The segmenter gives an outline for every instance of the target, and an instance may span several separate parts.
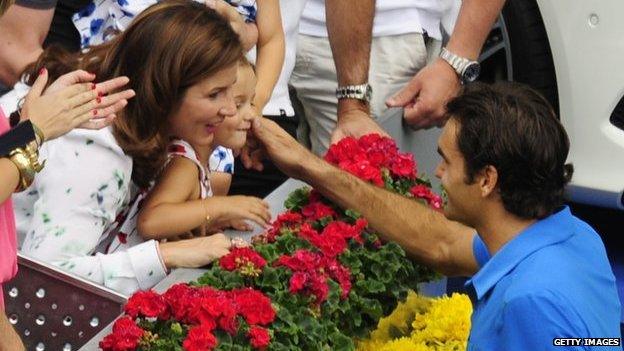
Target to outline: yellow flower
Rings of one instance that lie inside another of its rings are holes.
[[[454,294],[450,297],[444,297],[432,299],[420,296],[413,292],[410,292],[405,302],[399,303],[396,309],[388,316],[380,320],[377,329],[371,333],[369,339],[358,342],[358,351],[465,351],[470,327],[470,318],[472,311],[471,302],[466,295]]]

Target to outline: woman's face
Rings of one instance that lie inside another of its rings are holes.
[[[256,113],[254,109],[253,102],[255,95],[255,89],[257,80],[253,69],[248,65],[240,65],[238,71],[238,78],[233,87],[233,92],[234,100],[236,104],[237,112],[233,117],[226,119],[217,129],[215,133],[214,145],[220,145],[238,151],[245,145],[247,133],[250,129],[252,120]]]
[[[170,135],[184,140],[196,147],[211,147],[217,127],[227,118],[235,115],[237,111],[233,96],[233,86],[237,78],[238,62],[222,70],[192,86],[185,93],[178,109],[174,111],[169,120],[170,126]]]

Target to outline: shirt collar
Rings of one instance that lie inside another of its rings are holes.
[[[466,283],[466,287],[473,287],[479,300],[501,280],[506,275],[528,256],[537,251],[543,248],[566,240],[573,235],[573,230],[565,230],[571,222],[572,215],[568,206],[564,207],[550,216],[536,222],[528,227],[507,243],[469,280]]]

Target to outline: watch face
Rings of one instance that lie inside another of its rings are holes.
[[[464,82],[468,83],[476,81],[479,76],[480,72],[480,67],[479,63],[474,62],[469,65],[465,70],[462,77]]]

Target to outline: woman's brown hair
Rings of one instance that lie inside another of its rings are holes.
[[[129,76],[131,88],[135,90],[136,95],[113,123],[116,140],[125,153],[133,158],[132,180],[140,187],[146,187],[163,166],[167,142],[168,118],[179,105],[187,89],[221,70],[237,63],[243,53],[238,37],[226,20],[204,5],[188,0],[166,0],[150,7],[139,15],[128,29],[106,44],[94,47],[84,55],[67,55],[57,48],[49,48],[28,71],[30,77],[37,77],[34,73],[44,66],[48,69],[51,77],[79,68],[96,74],[99,82],[118,76]]]
[[[0,0],[0,16],[2,16],[14,2],[14,0]]]

